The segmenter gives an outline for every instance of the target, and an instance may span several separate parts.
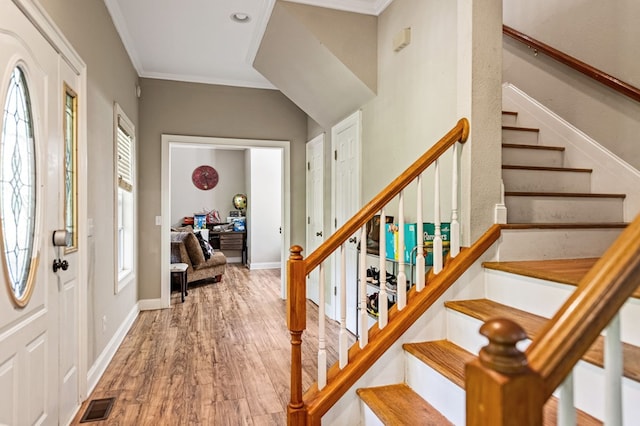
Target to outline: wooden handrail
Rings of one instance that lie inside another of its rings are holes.
[[[423,172],[427,167],[433,163],[456,142],[466,143],[469,133],[469,124],[467,118],[461,118],[456,125],[431,148],[406,169],[406,171],[394,180],[340,228],[326,240],[312,253],[305,260],[307,274],[314,269],[335,251],[377,213]]]
[[[308,409],[308,425],[320,425],[321,418],[404,333],[408,330],[410,326],[424,314],[500,237],[501,233],[501,225],[492,225],[470,248],[462,250],[459,255],[452,259],[447,259],[446,268],[436,275],[430,271],[426,280],[430,283],[420,292],[416,292],[415,287],[410,290],[408,297],[412,302],[401,311],[397,311],[395,304],[389,311],[389,323],[385,328],[381,329],[376,325],[369,330],[369,344],[363,348],[358,345],[352,346],[349,351],[349,362],[345,368],[341,370],[337,363],[328,370],[328,385],[320,392],[315,384],[304,394],[303,400]]]
[[[622,94],[636,101],[640,102],[640,90],[632,85],[621,80],[582,61],[514,29],[503,24],[503,34],[523,43],[529,47],[543,53],[552,58],[605,85]]]
[[[366,370],[365,366],[371,366],[394,341],[403,333],[398,330],[406,330],[419,316],[407,318],[410,313],[414,314],[431,305],[437,298],[441,288],[448,288],[466,268],[469,257],[460,254],[453,259],[452,266],[447,272],[443,271],[437,276],[439,280],[449,285],[433,283],[429,290],[423,290],[418,298],[424,298],[427,303],[412,303],[413,307],[407,306],[402,312],[397,314],[399,320],[392,322],[382,330],[378,329],[381,335],[374,343],[375,332],[371,333],[369,343],[364,349],[354,346],[349,350],[348,358],[353,364],[347,364],[337,379],[337,366],[330,368],[328,376],[330,381],[323,392],[318,392],[317,387],[302,397],[302,334],[306,328],[305,298],[306,292],[306,282],[305,277],[335,251],[405,188],[418,177],[456,142],[465,143],[469,134],[469,124],[467,119],[462,117],[450,131],[392,182],[304,260],[301,246],[292,246],[287,266],[288,285],[287,294],[287,321],[291,339],[291,398],[287,408],[288,425],[320,424],[321,416],[330,408],[331,404],[347,390],[346,384],[354,382]],[[392,319],[397,312],[393,307],[390,314]],[[478,252],[472,251],[473,255],[479,256]],[[484,241],[492,238],[486,236]],[[345,370],[350,370],[349,375]],[[458,267],[452,267],[459,263]]]
[[[530,367],[539,373],[545,384],[545,399],[549,397],[613,318],[640,283],[640,215],[633,221],[581,281],[576,290],[541,331],[540,337],[534,340],[526,352]]]

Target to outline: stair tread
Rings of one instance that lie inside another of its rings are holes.
[[[502,114],[505,115],[512,115],[517,116],[518,114],[518,112],[514,111],[502,111]]]
[[[581,280],[593,266],[597,262],[598,258],[581,258],[579,259],[562,259],[540,260],[515,261],[501,262],[483,262],[483,267],[545,280],[557,282],[570,285],[577,286]],[[632,297],[640,299],[640,287],[632,293]]]
[[[498,303],[488,299],[477,299],[471,300],[449,301],[444,303],[446,307],[470,316],[484,322],[490,319],[499,317],[509,319],[516,322],[523,328],[530,339],[535,339],[548,319],[531,313]],[[624,376],[640,383],[640,347],[623,342]],[[603,367],[604,338],[600,335],[594,343],[584,355],[583,360],[599,367]]]
[[[511,165],[503,165],[501,169],[514,170],[520,170],[543,171],[573,172],[586,173],[592,173],[593,171],[592,169],[584,168],[577,168],[555,167],[533,166]]]
[[[385,425],[415,425],[419,424],[432,425],[453,425],[442,414],[405,384],[397,384],[377,387],[365,388],[357,389],[357,393],[360,397],[371,409]]]
[[[464,365],[476,358],[474,355],[455,344],[447,340],[434,341],[414,343],[407,343],[403,345],[403,349],[434,369],[451,381],[460,387],[464,389]]]
[[[626,198],[626,194],[616,194],[594,193],[574,193],[552,192],[505,192],[504,196],[534,196],[557,197],[565,197],[588,198],[619,198],[623,199]]]
[[[524,127],[516,126],[507,126],[503,125],[502,128],[504,130],[512,130],[530,132],[539,132],[540,130],[541,129],[535,128]]]
[[[571,285],[577,285],[584,276],[593,266],[597,262],[598,258],[584,258],[580,259],[569,259],[551,260],[529,261],[489,262],[483,262],[483,267],[490,269],[499,270],[507,272]]]
[[[605,223],[607,222],[591,223],[586,222],[582,223],[509,223],[500,225],[502,229],[510,229],[514,230],[521,229],[592,229],[615,228],[626,228],[629,223],[621,222],[617,222]]]
[[[565,151],[565,147],[558,146],[540,145],[518,144],[507,143],[503,143],[502,148],[526,149],[540,150],[559,151]]]
[[[477,357],[454,343],[447,340],[438,340],[429,342],[409,343],[403,345],[403,349],[411,354],[438,372],[458,386],[464,389],[465,387],[464,377],[465,365]],[[544,420],[543,425],[548,426],[555,425],[557,417],[557,398],[551,397],[544,406]],[[578,409],[578,424],[583,425],[600,425],[603,423]]]

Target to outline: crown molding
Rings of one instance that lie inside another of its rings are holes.
[[[327,8],[376,16],[380,15],[393,0],[284,0],[286,1],[303,4],[314,6]]]
[[[106,6],[112,19],[118,33],[128,54],[131,61],[139,76],[143,75],[144,71],[140,57],[135,47],[135,44],[128,30],[124,16],[120,8],[117,0],[103,0]]]
[[[279,90],[268,81],[262,82],[250,80],[242,80],[218,78],[212,78],[194,75],[173,74],[167,73],[145,72],[139,77],[154,79],[166,80],[183,82],[207,84],[229,86],[260,89]]]

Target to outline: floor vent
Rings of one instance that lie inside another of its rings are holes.
[[[109,415],[115,401],[115,397],[109,398],[91,400],[85,412],[80,421],[80,423],[105,420]]]

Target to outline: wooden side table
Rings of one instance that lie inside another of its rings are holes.
[[[188,295],[187,288],[187,271],[188,265],[184,263],[172,263],[170,269],[172,279],[175,276],[179,277],[180,283],[181,299],[183,303],[186,295]]]

